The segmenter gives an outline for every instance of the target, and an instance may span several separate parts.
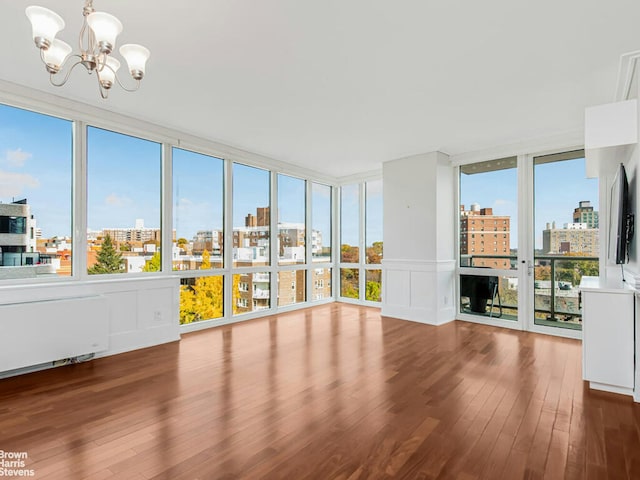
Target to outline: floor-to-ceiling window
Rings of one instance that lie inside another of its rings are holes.
[[[277,301],[279,306],[289,305],[306,301],[306,270],[303,266],[307,263],[306,250],[306,192],[307,182],[302,179],[281,174],[277,174],[278,206],[277,223],[278,235],[277,242],[279,271],[277,282],[278,286],[277,295]]]
[[[360,184],[343,185],[340,190],[340,296],[344,298],[356,299],[360,299],[360,284],[359,280],[360,272],[359,266],[361,262],[360,257],[361,219],[360,205],[361,203]]]
[[[311,186],[311,253],[312,257],[311,274],[311,300],[319,300],[331,298],[333,293],[332,286],[332,231],[332,187],[312,181]]]
[[[381,302],[381,264],[383,256],[382,213],[382,180],[372,180],[364,182],[344,185],[341,188],[340,203],[340,298],[368,302]]]
[[[382,180],[370,181],[365,183],[365,267],[365,301],[381,302],[381,282],[382,274],[381,265],[383,254],[383,229],[382,214],[383,210],[382,197]]]
[[[221,272],[224,265],[224,160],[215,157],[173,147],[172,153],[173,203],[173,216],[172,269],[181,276],[180,299],[180,323],[183,324],[224,317],[224,277]]]
[[[233,198],[232,202],[233,217],[233,267],[241,271],[233,275],[232,298],[233,314],[239,314],[271,308],[271,274],[269,269],[255,268],[271,265],[270,242],[271,238],[270,171],[237,163],[233,163]]]

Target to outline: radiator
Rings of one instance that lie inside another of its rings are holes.
[[[106,350],[108,346],[109,325],[107,300],[103,296],[89,296],[43,301],[6,304],[0,305],[0,372],[27,367]]]

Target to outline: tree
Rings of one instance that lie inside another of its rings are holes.
[[[99,274],[122,273],[124,272],[122,261],[122,255],[117,251],[113,245],[111,237],[107,234],[103,240],[101,248],[97,255],[97,263],[88,269],[88,274]]]
[[[538,280],[550,280],[551,278],[551,267],[549,266],[536,266],[535,269],[535,279]]]
[[[192,286],[188,285],[182,285],[180,289],[180,324],[191,323],[197,321],[218,318],[223,316],[223,276],[204,276],[197,278]],[[209,270],[211,267],[209,251],[205,250],[202,257],[201,270]]]
[[[346,263],[359,263],[359,247],[351,246],[347,244],[343,244],[341,247],[341,262]]]
[[[380,282],[372,281],[366,281],[366,294],[365,299],[371,301],[375,301],[379,302],[381,298],[380,299],[381,291],[380,293],[381,287]]]
[[[147,260],[142,270],[144,272],[155,272],[161,270],[161,256],[159,251],[156,251],[150,260]]]
[[[359,299],[359,273],[358,269],[352,269],[346,268],[341,270],[341,296],[347,298],[352,298]]]
[[[372,246],[367,248],[366,251],[367,259],[367,263],[372,264],[380,264],[383,254],[383,242],[373,242]]]

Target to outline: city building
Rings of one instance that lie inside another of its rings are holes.
[[[223,253],[222,247],[223,243],[223,232],[220,230],[202,230],[196,232],[196,234],[192,240],[192,245],[191,250],[194,255],[201,255],[205,250],[209,252],[211,256],[217,257],[221,257]]]
[[[556,228],[555,222],[547,223],[546,228],[542,233],[543,245],[543,254],[558,254],[562,255],[571,254],[577,254],[583,256],[597,257],[599,254],[599,230],[596,228],[589,228],[587,223],[576,223],[564,224],[563,228]]]
[[[464,205],[460,205],[460,251],[461,259],[465,259],[468,266],[510,269],[510,258],[504,258],[510,256],[510,216],[493,215],[493,208],[482,208],[477,204],[472,204],[469,210],[465,210]]]
[[[20,266],[35,265],[41,263],[43,259],[37,250],[36,233],[36,222],[35,218],[31,213],[30,206],[27,202],[27,198],[9,203],[0,203],[0,266]]]
[[[599,215],[598,211],[595,211],[590,201],[580,201],[578,207],[574,209],[573,216],[573,223],[586,224],[587,228],[594,229],[599,229]]]
[[[159,245],[161,241],[161,229],[157,228],[148,228],[144,227],[144,219],[137,219],[133,228],[104,228],[102,232],[104,236],[109,235],[113,242],[122,243],[130,243],[135,242],[139,243],[152,242],[157,242]],[[174,241],[175,239],[175,231],[174,233]]]
[[[590,201],[580,201],[577,208],[574,209],[572,215],[573,223],[564,223],[563,228],[557,228],[555,221],[546,224],[546,228],[542,231],[543,247],[543,254],[558,255],[574,254],[584,256],[598,257],[599,253],[599,213],[595,210]]]

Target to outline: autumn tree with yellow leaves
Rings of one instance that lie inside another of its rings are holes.
[[[214,276],[204,276],[196,278],[193,285],[181,285],[180,290],[180,324],[186,324],[203,320],[219,318],[223,316],[223,276],[218,275]],[[202,256],[202,263],[199,270],[211,270],[210,256],[209,252],[205,250]]]

